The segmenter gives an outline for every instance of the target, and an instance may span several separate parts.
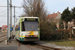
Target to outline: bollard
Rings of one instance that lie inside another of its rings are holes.
[[[7,40],[5,40],[5,45],[7,45]]]

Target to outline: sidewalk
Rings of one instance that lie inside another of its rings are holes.
[[[1,42],[0,43],[0,50],[17,50],[18,44],[14,44],[14,42],[11,42],[12,44],[9,43],[9,45],[5,44],[5,41]]]
[[[43,49],[39,48],[27,45],[23,44],[20,44],[18,41],[14,40],[8,45],[4,45],[6,44],[4,42],[0,43],[0,50],[41,50]]]

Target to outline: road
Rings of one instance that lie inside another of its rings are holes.
[[[5,41],[1,42],[0,45],[0,50],[6,50],[4,49],[11,50],[9,49],[14,50],[44,50],[30,45],[31,44],[26,42],[25,44],[23,41],[23,45],[21,41],[19,44],[19,41],[14,40],[13,39],[11,43],[8,44],[10,45],[5,45],[5,43],[4,45]]]
[[[75,50],[75,48],[73,47],[69,47],[59,46],[54,44],[48,43],[41,41],[37,41],[33,43],[31,42],[20,42],[14,39],[13,40],[12,38],[11,43],[10,42],[8,46],[7,44],[6,46],[5,41],[4,39],[1,43],[0,41],[0,50],[46,50],[46,47],[42,47],[37,45],[38,44],[45,46],[48,46],[47,49],[49,48],[50,50],[54,50],[48,47],[58,48],[64,50]],[[5,39],[7,39],[3,37],[3,36],[7,35],[5,34],[1,35],[1,33],[0,36],[1,36]]]
[[[26,42],[20,42],[19,44],[19,41],[15,40],[12,39],[10,44],[9,42],[9,45],[6,45],[5,43],[5,39],[7,39],[7,36],[6,35],[8,34],[4,33],[2,34],[0,34],[0,50],[11,50],[9,49],[14,50],[42,50],[42,49],[34,47],[35,46],[32,46]],[[22,45],[22,43],[23,43],[23,44]]]
[[[55,49],[51,49],[51,48],[38,45],[38,44],[37,42],[20,42],[16,40],[12,40],[11,44],[10,42],[9,45],[5,45],[5,41],[1,42],[0,45],[0,50],[11,50],[9,49],[14,50],[47,50],[45,49],[49,50],[53,50]],[[40,45],[41,44],[46,44],[43,42],[38,41]]]

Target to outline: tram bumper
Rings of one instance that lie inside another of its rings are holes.
[[[39,38],[37,37],[25,37],[24,41],[39,41]]]

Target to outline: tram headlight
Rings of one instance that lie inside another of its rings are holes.
[[[26,35],[25,37],[30,37],[30,35]]]
[[[34,37],[38,37],[38,35],[34,35]]]
[[[24,36],[27,37],[28,37],[28,35]]]

